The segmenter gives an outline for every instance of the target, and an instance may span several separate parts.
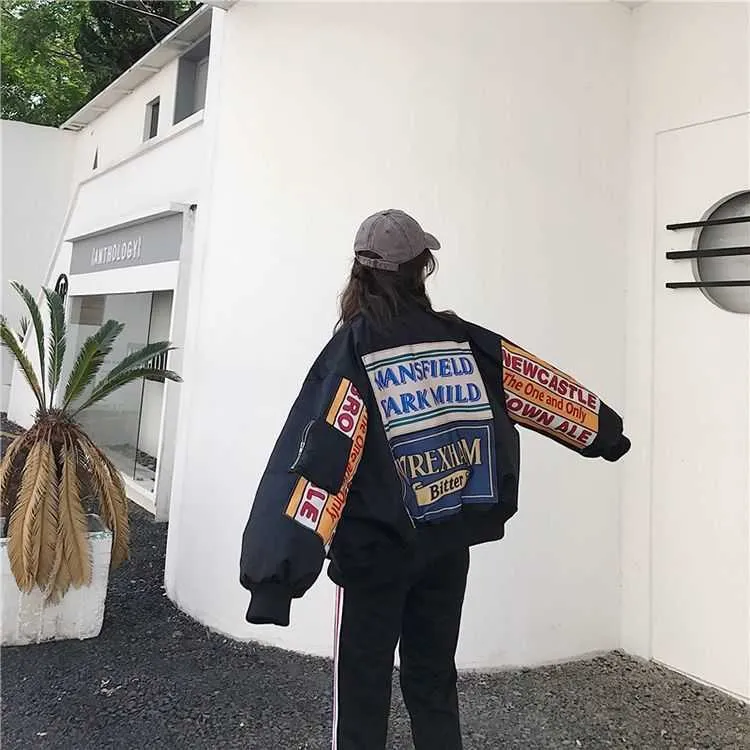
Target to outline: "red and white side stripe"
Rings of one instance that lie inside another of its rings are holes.
[[[332,750],[337,750],[338,746],[338,720],[339,710],[338,706],[339,700],[339,648],[343,610],[344,588],[336,586],[336,600],[334,630],[334,660],[333,667],[334,671],[333,680],[333,721]]]

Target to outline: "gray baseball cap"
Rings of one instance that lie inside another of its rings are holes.
[[[391,209],[373,214],[362,223],[356,235],[354,246],[355,257],[360,264],[379,270],[397,271],[400,265],[417,257],[427,249],[438,250],[441,244],[434,236],[424,231],[416,220],[401,210]]]

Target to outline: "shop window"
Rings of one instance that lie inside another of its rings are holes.
[[[104,315],[106,296],[102,295],[90,295],[92,296],[78,297],[73,298],[71,313],[71,324],[79,326],[101,326],[104,322]]]
[[[729,249],[742,254],[713,257],[702,257],[697,260],[697,275],[700,282],[728,282],[740,280],[750,280],[750,255],[743,252],[750,250],[750,223],[729,223],[703,227],[700,233],[696,250]],[[750,314],[750,287],[746,286],[706,287],[703,292],[717,305],[730,312]],[[750,191],[733,196],[722,203],[705,219],[710,220],[730,219],[750,216]]]
[[[160,451],[161,422],[165,389],[165,382],[140,379],[130,383],[79,415],[81,424],[91,437],[105,452],[122,474],[146,492],[154,492]],[[85,340],[95,332],[104,320],[113,319],[124,323],[124,328],[107,357],[100,372],[104,374],[114,365],[149,342],[169,340],[170,334],[173,294],[170,290],[153,292],[71,297],[71,320],[65,368],[67,374],[73,367],[73,357]],[[165,355],[149,362],[148,366],[155,369],[165,367],[169,357]]]
[[[175,124],[204,108],[205,104],[206,90],[208,71],[208,62],[210,47],[210,37],[205,37],[180,58],[178,66],[177,83],[175,101],[174,120]]]
[[[144,136],[143,140],[146,141],[156,137],[158,130],[160,106],[160,98],[157,97],[146,105],[146,113],[144,131]]]

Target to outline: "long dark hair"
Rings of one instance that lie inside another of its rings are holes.
[[[340,296],[339,315],[337,330],[360,314],[379,329],[387,328],[396,317],[407,309],[420,308],[426,311],[433,311],[432,305],[425,287],[425,280],[437,270],[436,259],[430,250],[425,250],[422,254],[400,266],[398,271],[388,271],[369,268],[354,260],[349,279],[346,286]]]

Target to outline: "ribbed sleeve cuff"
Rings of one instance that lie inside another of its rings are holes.
[[[264,584],[254,588],[246,615],[246,620],[252,624],[272,624],[280,626],[288,626],[290,621],[290,612],[292,596],[288,588],[279,584]]]

